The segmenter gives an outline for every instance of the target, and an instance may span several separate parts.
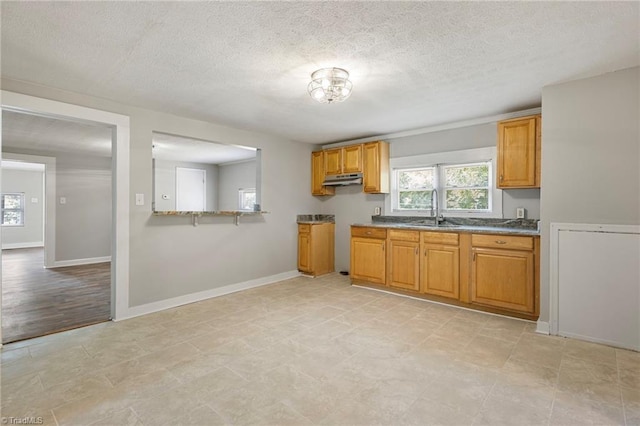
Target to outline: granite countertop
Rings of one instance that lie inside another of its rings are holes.
[[[321,214],[305,214],[297,216],[297,224],[307,224],[328,223],[335,223],[335,215]]]
[[[380,216],[372,216],[372,223],[358,223],[352,224],[352,226],[365,227],[375,227],[397,229],[421,230],[426,231],[476,233],[495,234],[504,234],[534,236],[540,236],[536,220],[518,219],[478,219],[456,218],[446,218],[445,221],[438,226],[433,225],[433,219],[421,217],[402,217]]]

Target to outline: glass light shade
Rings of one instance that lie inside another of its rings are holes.
[[[308,86],[308,91],[312,98],[321,103],[326,103],[341,102],[345,100],[350,96],[352,89],[352,82],[348,79],[349,74],[346,70],[339,68],[324,68],[316,71],[311,74],[311,81]]]

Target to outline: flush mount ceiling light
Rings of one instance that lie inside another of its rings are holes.
[[[344,68],[325,68],[317,70],[311,74],[311,81],[308,86],[308,91],[312,98],[321,103],[326,103],[341,102],[345,100],[350,96],[352,89],[352,84],[349,79],[349,74]]]

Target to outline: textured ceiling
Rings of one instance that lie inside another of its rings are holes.
[[[310,143],[324,143],[395,132],[514,111],[540,105],[542,86],[639,65],[639,2],[2,2],[2,76],[100,97],[139,106],[281,136]],[[345,103],[329,105],[315,103],[305,91],[311,71],[332,65],[350,70],[354,87],[352,96]]]
[[[110,128],[5,110],[2,114],[2,139],[3,149],[7,148],[27,153],[61,152],[106,157],[111,157],[112,134]],[[167,160],[219,164],[255,158],[256,154],[255,149],[220,144],[159,133],[154,133],[152,138],[154,147],[153,158]]]
[[[2,149],[11,148],[26,152],[56,152],[79,153],[97,156],[111,157],[112,132],[110,128],[22,113],[4,110],[2,114]]]

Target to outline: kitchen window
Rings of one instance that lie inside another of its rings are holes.
[[[1,208],[2,226],[24,226],[24,193],[7,193],[1,195]]]
[[[386,210],[390,215],[431,215],[435,198],[434,189],[437,193],[439,211],[446,216],[484,217],[502,217],[502,195],[500,190],[495,187],[494,179],[495,147],[423,155],[391,159],[391,194],[387,197]]]

